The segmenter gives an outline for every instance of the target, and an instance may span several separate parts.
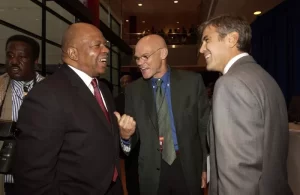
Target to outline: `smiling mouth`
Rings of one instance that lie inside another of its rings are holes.
[[[10,68],[11,72],[15,73],[20,72],[20,68],[18,67],[12,67]]]

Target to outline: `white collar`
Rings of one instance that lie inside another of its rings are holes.
[[[73,71],[74,69],[74,71],[84,82],[88,87],[90,86],[93,79],[93,78],[89,76],[89,75],[82,71],[78,69],[73,67],[73,66],[68,65]]]
[[[248,56],[249,54],[245,52],[246,53],[242,53],[237,55],[230,60],[226,65],[223,71],[223,75],[226,74],[233,64],[239,59],[245,56]]]

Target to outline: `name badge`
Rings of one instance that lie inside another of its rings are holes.
[[[162,152],[163,151],[164,137],[162,136],[159,137],[160,151]]]

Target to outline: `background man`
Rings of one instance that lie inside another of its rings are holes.
[[[206,60],[208,70],[218,71],[224,74],[217,81],[214,88],[213,101],[213,113],[211,118],[210,131],[210,166],[211,170],[210,187],[209,195],[237,194],[244,195],[273,195],[292,194],[288,185],[287,176],[288,128],[287,111],[285,101],[281,91],[274,79],[260,66],[256,62],[247,52],[250,48],[251,38],[251,29],[248,23],[240,17],[228,16],[220,16],[204,22],[199,30],[202,36],[202,44],[200,51],[204,56]]]
[[[206,165],[206,135],[209,107],[206,91],[201,75],[195,73],[171,69],[167,64],[168,49],[163,38],[157,35],[150,35],[142,38],[137,44],[135,51],[135,56],[138,67],[141,71],[143,78],[139,79],[128,85],[126,92],[125,113],[133,117],[138,125],[133,136],[134,131],[121,131],[123,151],[128,152],[133,148],[135,143],[140,139],[139,168],[140,192],[144,195],[163,194],[161,195],[176,194],[202,194],[201,187],[205,187],[206,181],[205,177]]]
[[[5,66],[6,70],[6,73],[0,76],[0,120],[7,120],[16,122],[18,119],[18,112],[25,96],[33,87],[35,84],[44,78],[36,72],[35,73],[35,68],[38,63],[40,48],[38,42],[31,38],[23,35],[14,35],[7,39],[5,48],[6,52],[6,62]],[[5,175],[5,189],[6,195],[13,195],[14,183],[12,175]],[[3,175],[0,176],[1,183],[0,194],[4,194],[3,185]]]

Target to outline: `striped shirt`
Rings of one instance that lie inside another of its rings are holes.
[[[12,86],[12,120],[16,122],[18,119],[18,113],[22,103],[23,103],[23,99],[24,95],[25,94],[24,89],[27,89],[27,92],[31,90],[32,89],[34,84],[34,80],[32,80],[28,82],[21,81],[11,80]],[[11,175],[5,175],[5,183],[14,183],[13,176]],[[40,82],[44,77],[43,77],[37,73],[36,74],[36,82]]]

